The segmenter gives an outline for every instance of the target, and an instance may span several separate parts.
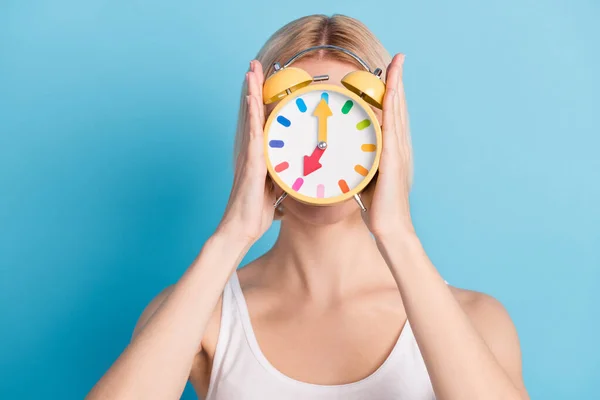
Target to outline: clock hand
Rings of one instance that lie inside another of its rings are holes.
[[[304,156],[304,176],[306,176],[322,167],[319,161],[325,150],[317,146],[313,152],[310,156]]]
[[[322,98],[313,112],[313,116],[316,116],[318,119],[318,147],[321,149],[325,149],[327,146],[327,118],[332,116],[332,112],[327,103],[325,99]]]

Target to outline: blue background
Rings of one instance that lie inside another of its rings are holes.
[[[307,14],[340,12],[363,20],[391,52],[406,52],[405,75],[416,161],[412,207],[417,230],[432,260],[451,284],[489,293],[502,301],[513,317],[522,341],[525,381],[533,399],[588,399],[597,394],[599,364],[600,169],[599,74],[600,4],[593,0],[418,1],[328,2],[309,0],[292,3],[259,0],[234,6],[226,2],[176,1],[59,0],[47,1],[2,0],[0,10],[0,397],[15,399],[81,399],[126,346],[136,320],[148,300],[180,276],[220,220],[232,178],[231,155],[239,92],[248,63],[271,33],[288,21]],[[277,225],[252,250],[246,260],[264,252],[276,238]],[[188,387],[184,399],[194,398]]]

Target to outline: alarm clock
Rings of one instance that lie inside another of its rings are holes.
[[[276,208],[289,196],[305,204],[320,206],[333,205],[354,197],[363,212],[367,210],[360,197],[360,193],[373,178],[378,168],[382,147],[382,130],[377,118],[371,107],[382,108],[385,86],[380,77],[382,70],[378,68],[372,71],[366,63],[354,53],[341,47],[329,45],[309,47],[294,55],[282,66],[278,63],[273,64],[274,73],[266,79],[263,88],[263,101],[266,105],[279,101],[270,114],[264,126],[264,142],[265,156],[268,172],[273,181],[283,189],[283,193],[274,204]],[[303,69],[288,66],[305,54],[320,49],[329,49],[343,52],[358,61],[364,69],[351,72],[340,81],[344,87],[325,83],[317,83],[329,80],[328,75],[311,76]]]

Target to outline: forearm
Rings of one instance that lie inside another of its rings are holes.
[[[405,308],[421,352],[424,358],[437,398],[442,400],[455,399],[492,399],[505,400],[522,398],[520,393],[498,362],[463,310],[451,291],[425,253],[418,238],[413,234],[378,239],[377,244],[396,281],[404,303]]]
[[[215,234],[206,243],[194,262],[176,284],[173,290],[109,370],[96,385],[90,393],[87,399],[130,399],[134,398],[153,399],[179,399],[189,375],[191,367],[209,320],[231,273],[241,261],[249,246],[239,241],[233,241],[225,234]]]

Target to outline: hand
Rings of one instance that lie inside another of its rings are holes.
[[[254,60],[250,62],[250,71],[246,73],[248,118],[245,124],[246,130],[243,137],[240,152],[236,161],[233,186],[223,218],[216,232],[223,232],[244,243],[250,245],[260,238],[272,223],[274,214],[274,195],[272,185],[267,185],[267,169],[265,159],[263,140],[263,129],[265,121],[264,108],[262,101],[262,90],[264,78],[262,66],[259,61]]]
[[[408,128],[408,116],[402,79],[404,54],[396,54],[387,69],[386,88],[383,104],[383,145],[378,172],[378,176],[369,209],[363,216],[365,222],[377,240],[384,236],[408,233],[414,234],[414,228],[411,220],[409,202],[409,196],[411,176],[411,161],[410,138]]]

